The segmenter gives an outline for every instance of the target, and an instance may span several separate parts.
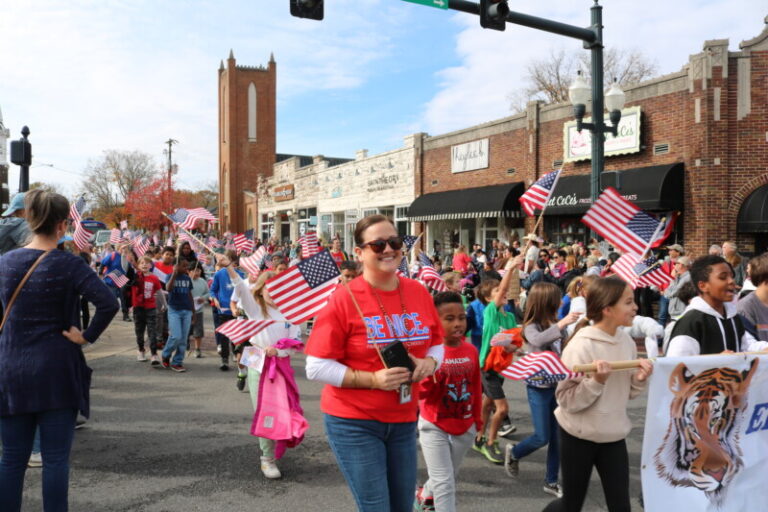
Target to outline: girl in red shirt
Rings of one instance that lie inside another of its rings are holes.
[[[434,303],[446,334],[444,346],[444,357],[442,366],[433,378],[427,378],[420,383],[420,399],[419,440],[430,478],[417,493],[414,507],[414,511],[435,510],[442,512],[456,512],[455,490],[459,467],[477,432],[482,430],[482,390],[477,348],[465,341],[467,318],[461,296],[455,292],[442,292],[434,297]]]
[[[362,275],[336,290],[316,320],[306,348],[308,378],[326,383],[321,400],[328,440],[360,511],[376,511],[411,512],[416,479],[416,432],[417,402],[409,386],[433,374],[443,359],[443,330],[430,295],[417,281],[398,277],[396,271],[401,260],[403,243],[390,219],[382,215],[372,215],[359,220],[355,230],[356,254],[363,267]],[[413,363],[413,371],[403,367],[385,368],[380,355],[381,348],[398,341],[403,343]]]

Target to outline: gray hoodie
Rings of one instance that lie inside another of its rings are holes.
[[[29,230],[27,221],[19,217],[6,217],[0,219],[0,255],[22,246],[26,245],[28,238],[32,235]]]

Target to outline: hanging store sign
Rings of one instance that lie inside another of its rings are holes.
[[[639,106],[623,109],[618,129],[618,133],[616,137],[606,133],[604,146],[605,156],[610,156],[635,153],[640,152],[641,111]],[[564,161],[569,162],[587,160],[591,160],[591,132],[587,129],[583,129],[580,134],[576,128],[576,120],[564,123]],[[606,125],[611,125],[608,115],[606,113],[605,118]],[[584,123],[591,122],[592,118],[585,118]]]
[[[451,169],[452,173],[458,173],[487,168],[489,164],[489,139],[486,138],[468,143],[452,146],[451,153],[452,164]]]

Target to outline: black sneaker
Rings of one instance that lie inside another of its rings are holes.
[[[239,391],[243,391],[245,387],[246,381],[246,375],[238,375],[237,379],[236,386]]]
[[[195,356],[197,358],[201,358],[203,357],[202,353],[200,349],[196,349]]]
[[[515,459],[512,454],[512,452],[514,445],[508,443],[505,448],[504,463],[505,470],[508,475],[513,478],[518,478],[519,474],[519,459]],[[550,492],[550,494],[554,494],[551,492],[546,490],[546,486],[548,486],[551,484],[545,484],[545,492]],[[557,487],[557,483],[554,484],[554,486]]]
[[[230,369],[227,363],[223,362],[222,362],[219,368],[222,371],[229,371]]]
[[[517,427],[511,423],[511,422],[507,416],[503,422],[498,431],[499,436],[505,437],[514,433],[517,431]]]
[[[128,322],[132,322],[132,321],[131,317],[127,314],[124,314],[123,317],[123,321]]]
[[[563,494],[561,486],[556,482],[554,483],[545,483],[543,487],[543,491],[554,496],[558,498],[562,498]]]

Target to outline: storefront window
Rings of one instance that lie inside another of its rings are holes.
[[[394,221],[396,226],[397,232],[401,235],[411,235],[411,223],[407,220],[408,210],[408,206],[402,206],[394,208]]]
[[[481,243],[483,248],[487,253],[492,247],[492,243],[494,239],[498,238],[498,219],[494,217],[495,218],[486,218],[482,219],[481,234]]]
[[[544,227],[546,239],[551,242],[558,244],[563,243],[586,242],[589,234],[587,227],[581,221],[581,216],[544,216]]]

